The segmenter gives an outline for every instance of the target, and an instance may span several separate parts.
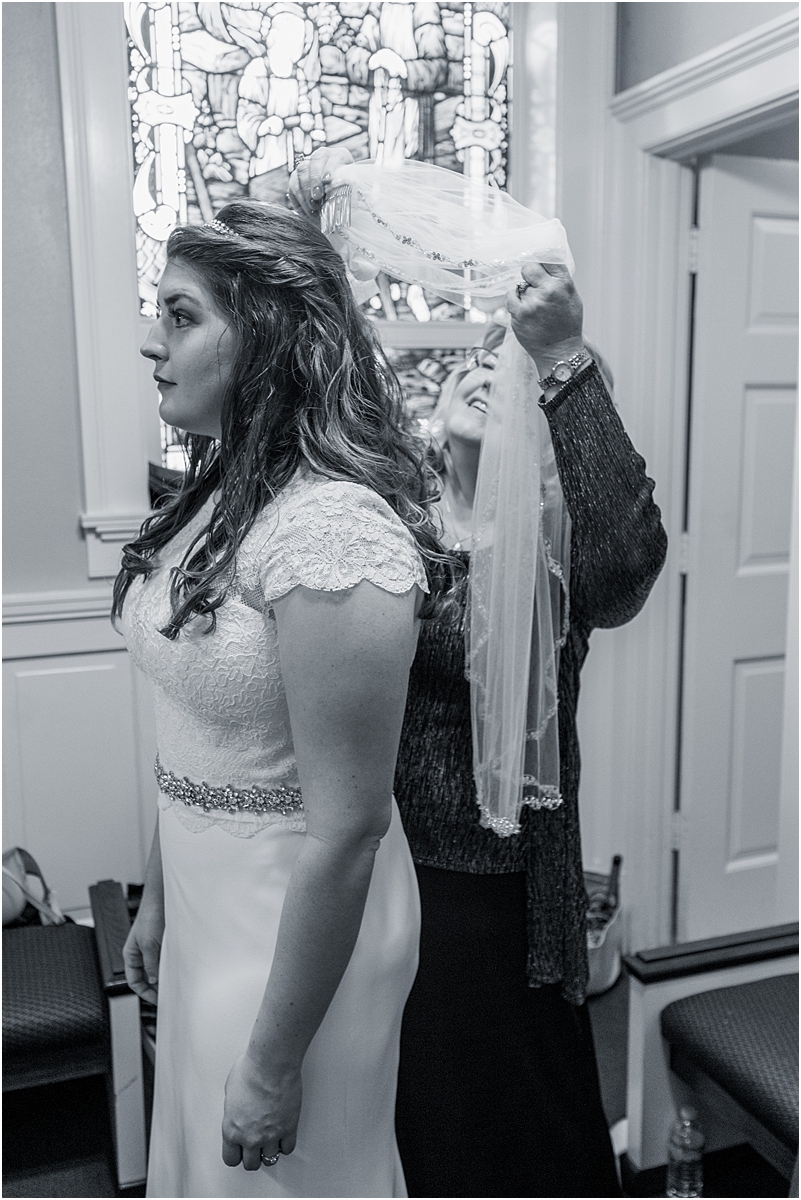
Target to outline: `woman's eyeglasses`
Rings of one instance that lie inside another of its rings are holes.
[[[480,368],[489,370],[493,370],[497,364],[498,360],[498,356],[493,352],[482,347],[474,347],[470,352],[466,359],[465,366],[466,370],[471,371]]]

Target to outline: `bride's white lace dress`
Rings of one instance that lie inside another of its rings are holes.
[[[147,1195],[160,1197],[337,1196],[406,1196],[394,1132],[394,1108],[401,1016],[417,967],[419,904],[414,870],[394,800],[391,826],[379,848],[360,932],[350,963],[303,1063],[303,1102],[295,1152],[256,1172],[224,1166],[221,1156],[224,1083],[233,1062],[245,1050],[270,969],[286,886],[304,837],[304,820],[271,602],[298,585],[325,591],[348,589],[365,579],[397,595],[426,582],[412,537],[385,501],[364,487],[300,472],[258,519],[240,547],[236,575],[212,633],[196,618],[172,642],[159,633],[169,618],[169,572],[210,517],[210,502],[158,557],[158,570],[145,582],[137,578],[125,599],[122,626],[131,654],[152,684],[159,746],[159,819],[165,890],[166,924],[160,967],[155,1091]]]

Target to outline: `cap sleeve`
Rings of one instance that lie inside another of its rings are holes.
[[[259,587],[266,605],[300,585],[319,591],[342,591],[365,579],[386,591],[397,594],[408,592],[415,584],[428,593],[425,570],[413,536],[398,516],[380,496],[361,485],[340,481],[316,481],[277,499],[276,508],[253,564]]]

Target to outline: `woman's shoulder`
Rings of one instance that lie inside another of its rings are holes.
[[[288,513],[302,512],[314,513],[321,508],[325,513],[332,512],[361,514],[372,511],[405,528],[404,524],[385,499],[367,485],[346,479],[331,478],[301,467],[282,492],[278,496],[275,502],[278,507]]]
[[[302,467],[257,517],[252,530],[253,540],[264,541],[301,533],[306,528],[311,535],[320,530],[333,534],[339,529],[374,527],[388,535],[394,534],[413,543],[414,539],[403,521],[384,498],[368,486],[351,480],[331,478]]]
[[[416,584],[427,591],[425,571],[412,533],[386,500],[367,486],[350,480],[332,479],[302,468],[259,516],[249,538],[250,557],[257,568],[266,597],[275,598],[298,584],[325,591],[349,589],[364,578],[395,594],[407,591]]]

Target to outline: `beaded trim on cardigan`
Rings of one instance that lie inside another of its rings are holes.
[[[205,811],[220,810],[229,812],[274,813],[285,816],[303,809],[301,789],[280,786],[274,789],[265,789],[257,787],[242,789],[231,787],[214,787],[205,783],[195,784],[185,777],[181,779],[163,768],[157,754],[154,769],[160,791],[171,799],[181,802],[188,806],[199,806]]]

